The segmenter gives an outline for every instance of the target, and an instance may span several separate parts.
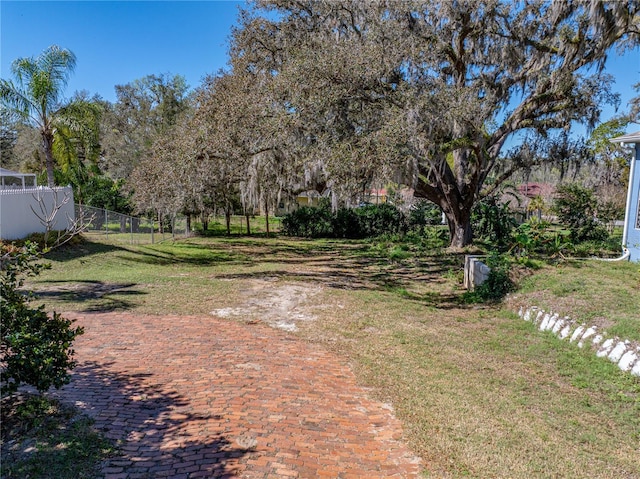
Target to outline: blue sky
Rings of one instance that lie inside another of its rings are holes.
[[[204,76],[226,66],[229,35],[237,17],[238,8],[243,2],[231,1],[19,1],[0,0],[0,73],[3,78],[10,78],[10,64],[15,58],[35,56],[53,43],[69,49],[77,55],[77,66],[68,86],[68,97],[76,90],[86,90],[91,94],[97,93],[105,99],[115,101],[114,85],[127,83],[150,74],[170,73],[183,75],[191,87],[196,87]],[[636,95],[631,86],[640,81],[640,48],[621,57],[612,52],[605,69],[616,78],[615,90],[621,94],[622,100],[621,108],[626,110],[627,102]],[[612,108],[606,107],[601,120],[607,120],[616,113]],[[630,125],[628,131],[636,131],[639,125]]]
[[[69,83],[67,91],[69,97],[77,89],[99,94],[106,100],[115,101],[114,86],[127,83],[151,74],[169,73],[184,75],[190,87],[196,87],[204,76],[226,66],[228,41],[241,2],[223,1],[194,2],[190,1],[144,1],[140,2],[114,1],[12,1],[2,0],[0,4],[1,26],[1,78],[10,78],[10,64],[15,58],[36,56],[50,45],[55,44],[73,51],[77,58],[76,70]]]

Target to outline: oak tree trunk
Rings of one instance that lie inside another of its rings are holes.
[[[466,218],[456,217],[447,217],[448,226],[450,235],[450,247],[455,248],[461,248],[469,245],[472,243],[473,237],[470,214]]]
[[[468,198],[463,198],[453,180],[451,181],[447,188],[440,189],[423,182],[418,182],[415,188],[415,196],[421,198],[425,198],[440,206],[446,218],[450,236],[450,242],[449,246],[453,248],[462,248],[471,244],[473,240],[473,234],[471,222],[471,212],[473,205]]]

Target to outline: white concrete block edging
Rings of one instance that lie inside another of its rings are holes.
[[[533,306],[528,308],[519,307],[518,315],[524,320],[533,323],[540,331],[550,331],[562,340],[567,339],[579,347],[590,346],[598,357],[606,358],[618,365],[621,370],[640,377],[640,343],[634,341],[624,340],[616,337],[607,339],[605,331],[599,332],[596,326],[591,326],[578,322],[567,317],[562,317],[551,311],[547,312],[537,307]]]

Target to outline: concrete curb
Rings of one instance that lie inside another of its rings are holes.
[[[607,338],[606,331],[599,331],[596,326],[584,324],[565,316],[561,318],[558,314],[551,311],[547,312],[537,307],[533,306],[527,308],[521,306],[517,314],[524,320],[533,323],[541,331],[549,331],[562,340],[567,339],[581,348],[587,346],[594,350],[596,356],[608,359],[617,365],[621,370],[640,377],[640,343],[615,337]]]

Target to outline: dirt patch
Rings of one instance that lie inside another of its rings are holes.
[[[288,331],[298,331],[297,324],[304,321],[312,321],[318,318],[314,313],[315,307],[310,300],[322,291],[323,287],[299,283],[279,283],[278,278],[267,277],[260,279],[254,279],[246,282],[247,288],[241,295],[240,304],[211,311],[211,314],[221,318],[240,319],[247,321],[255,321],[259,320],[265,322],[271,326]]]

